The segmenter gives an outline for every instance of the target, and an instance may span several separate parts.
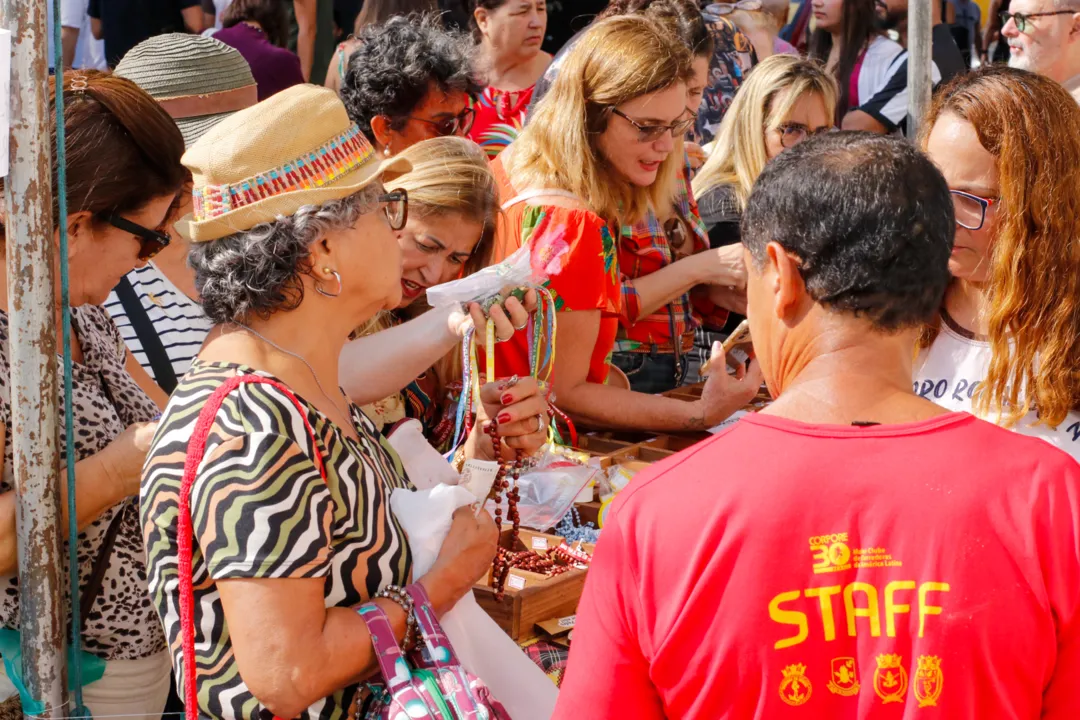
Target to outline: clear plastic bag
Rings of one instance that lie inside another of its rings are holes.
[[[529,285],[538,285],[546,281],[547,277],[535,271],[531,264],[529,245],[524,245],[502,262],[460,279],[429,288],[427,292],[428,304],[434,308],[462,306],[474,302],[482,303],[493,298],[504,299],[507,294],[517,288]]]
[[[584,466],[549,452],[544,457],[537,467],[523,474],[518,481],[520,496],[517,504],[521,526],[541,531],[545,531],[556,525],[571,508],[575,499],[584,487],[592,481],[601,470]],[[487,507],[489,512],[494,509],[494,503],[488,500]]]

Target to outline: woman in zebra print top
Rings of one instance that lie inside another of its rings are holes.
[[[382,187],[383,171],[407,169],[408,162],[396,158],[380,166],[363,141],[339,162],[346,172],[304,189],[292,189],[255,204],[201,205],[197,193],[257,182],[250,177],[221,180],[219,168],[246,167],[260,177],[271,168],[296,166],[295,158],[311,158],[331,138],[361,138],[332,90],[298,85],[222,122],[184,156],[196,186],[196,216],[186,228],[193,242],[190,258],[205,311],[215,325],[190,371],[181,379],[162,418],[144,469],[141,504],[151,592],[169,641],[179,689],[184,687],[179,582],[178,502],[188,445],[205,402],[220,385],[235,374],[259,374],[287,385],[300,404],[272,384],[244,384],[228,395],[214,418],[191,493],[196,679],[199,715],[210,718],[315,718],[337,720],[351,716],[360,696],[359,683],[376,672],[375,656],[366,626],[354,609],[387,585],[412,581],[408,540],[388,507],[392,490],[413,487],[397,457],[370,420],[339,390],[339,356],[353,329],[400,302],[401,253],[395,234],[404,225],[408,199]],[[438,614],[449,609],[484,575],[494,555],[497,532],[490,516],[465,508],[457,514],[436,566],[420,578]],[[533,450],[543,442],[536,416],[547,408],[533,381],[508,387],[490,383],[482,391],[486,416],[498,416],[500,432],[511,447]],[[407,615],[396,603],[378,599],[402,639]],[[493,453],[482,432],[475,432],[468,447],[475,456]],[[523,321],[499,316],[501,337]],[[364,359],[378,366],[380,348],[373,346]],[[443,317],[444,335],[458,328]],[[325,479],[315,463],[316,455],[324,462]]]

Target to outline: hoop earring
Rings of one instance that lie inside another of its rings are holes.
[[[334,298],[340,296],[343,288],[341,276],[338,272],[329,268],[323,268],[323,272],[332,274],[336,279],[338,287],[336,293],[328,293],[320,287],[316,286],[316,291],[325,297]]]

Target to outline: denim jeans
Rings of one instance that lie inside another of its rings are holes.
[[[634,391],[652,394],[659,394],[676,388],[683,384],[686,371],[686,357],[683,358],[681,369],[677,370],[677,365],[674,354],[658,352],[655,348],[648,352],[616,352],[612,354],[612,363],[626,374]]]

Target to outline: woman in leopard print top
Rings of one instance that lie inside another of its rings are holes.
[[[85,686],[85,702],[95,716],[159,717],[168,696],[170,665],[163,632],[148,595],[144,548],[138,515],[139,476],[159,408],[142,389],[153,384],[133,360],[102,304],[119,280],[166,242],[152,228],[162,227],[186,174],[179,161],[185,149],[180,131],[161,107],[131,81],[97,72],[84,72],[68,79],[64,92],[67,165],[69,264],[71,282],[74,438],[67,438],[61,421],[60,449],[75,452],[79,534],[76,546],[84,597],[91,569],[100,555],[106,563],[104,579],[81,631],[85,650],[107,661],[104,678]],[[7,631],[18,631],[21,621],[15,530],[16,505],[12,453],[12,413],[23,402],[10,385],[10,353],[6,266],[0,266],[0,433],[4,462],[0,488],[0,595],[0,622]],[[0,676],[0,698],[13,692],[7,673]],[[111,548],[105,537],[115,522],[117,529]],[[18,239],[0,235],[4,247]]]

